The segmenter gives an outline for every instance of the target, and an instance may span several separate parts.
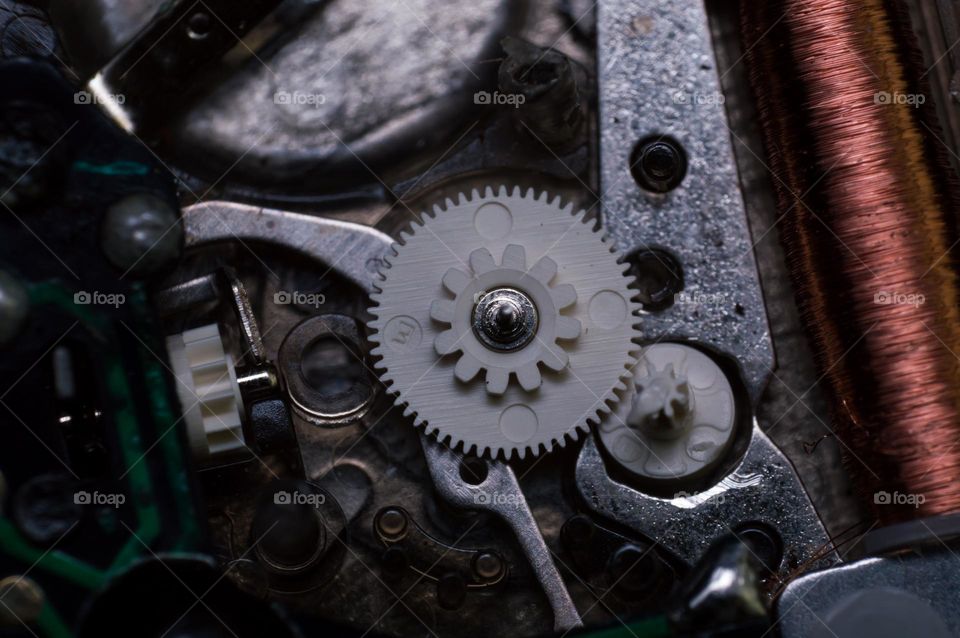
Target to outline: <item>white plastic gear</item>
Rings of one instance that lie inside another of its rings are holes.
[[[559,313],[577,302],[575,286],[569,284],[549,285],[558,272],[558,264],[546,255],[528,268],[525,249],[516,243],[505,247],[499,267],[487,248],[478,248],[471,253],[468,260],[472,275],[452,267],[442,278],[444,287],[455,295],[454,299],[434,299],[429,313],[432,319],[452,326],[436,336],[434,344],[436,352],[442,356],[462,352],[453,373],[461,382],[470,382],[481,370],[485,371],[486,389],[491,394],[502,395],[507,389],[512,373],[522,387],[529,392],[542,386],[541,364],[554,371],[562,371],[568,363],[569,357],[558,340],[573,340],[581,335],[581,324],[579,320]],[[536,337],[524,347],[512,353],[492,351],[477,338],[472,327],[472,309],[481,295],[492,287],[505,287],[525,291],[537,309],[539,322]]]
[[[225,350],[218,324],[209,324],[167,337],[167,346],[172,368],[177,380],[176,389],[185,412],[184,417],[190,445],[195,458],[202,463],[215,462],[231,457],[248,455],[242,428],[244,408],[232,356]]]
[[[511,458],[535,455],[576,440],[615,405],[636,361],[638,308],[626,269],[608,239],[599,233],[586,213],[541,192],[487,188],[482,195],[477,191],[448,200],[402,234],[380,275],[372,301],[371,342],[381,378],[418,426],[464,452]],[[535,299],[541,322],[536,338],[523,348],[508,352],[476,349],[470,321],[475,295],[499,287],[515,287]],[[556,319],[550,331],[543,327]]]
[[[687,378],[682,374],[678,375],[672,363],[668,363],[663,370],[657,370],[650,362],[646,362],[647,376],[637,383],[637,392],[633,400],[631,409],[626,420],[627,424],[635,428],[641,428],[652,436],[671,437],[685,426],[692,412],[691,406],[693,397]]]
[[[722,368],[707,355],[691,346],[675,343],[658,343],[645,347],[633,374],[633,381],[623,400],[598,428],[599,438],[613,459],[624,468],[646,480],[674,483],[695,480],[710,473],[721,463],[735,436],[736,410],[734,391]]]

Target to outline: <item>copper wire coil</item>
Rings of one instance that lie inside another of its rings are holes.
[[[960,511],[960,283],[957,276],[957,188],[939,136],[934,109],[905,14],[894,2],[879,0],[779,0],[764,2],[743,1],[741,7],[744,47],[779,205],[780,231],[803,320],[812,339],[819,369],[828,387],[836,433],[846,453],[848,470],[882,522]]]

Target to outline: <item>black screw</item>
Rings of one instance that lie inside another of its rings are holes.
[[[681,182],[686,174],[687,164],[686,156],[681,146],[670,138],[659,137],[644,139],[636,146],[630,160],[630,167],[632,175],[639,185],[646,190],[658,193],[665,193],[677,187]]]
[[[676,295],[683,290],[684,285],[683,272],[678,260],[665,250],[652,248],[638,250],[630,254],[627,259],[631,266],[630,272],[636,279],[638,286],[638,296],[645,310],[652,312],[662,311],[673,305]]]

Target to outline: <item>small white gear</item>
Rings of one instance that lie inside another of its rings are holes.
[[[435,349],[440,356],[462,352],[453,372],[460,381],[468,382],[485,369],[487,392],[501,396],[506,390],[512,373],[524,390],[533,391],[542,385],[539,363],[559,373],[568,364],[569,357],[558,340],[574,340],[581,335],[581,321],[559,313],[577,302],[576,289],[570,284],[549,285],[559,271],[556,262],[545,255],[527,269],[525,248],[511,243],[504,250],[502,262],[497,266],[488,248],[478,248],[471,253],[468,260],[472,275],[455,268],[449,269],[442,279],[445,288],[455,295],[454,299],[439,299],[432,301],[430,318],[452,326],[435,337]],[[511,290],[523,290],[536,307],[538,328],[536,335],[528,344],[509,357],[485,345],[472,328],[472,310],[489,292],[489,288],[504,288]]]
[[[733,443],[736,431],[736,403],[733,389],[722,368],[706,354],[690,346],[676,343],[657,343],[645,347],[633,372],[633,380],[622,401],[598,428],[599,438],[615,462],[644,480],[675,484],[694,481],[709,474],[722,463],[725,453]]]
[[[560,198],[502,187],[448,199],[404,233],[386,262],[372,298],[371,340],[381,378],[418,426],[464,452],[512,458],[545,452],[576,439],[615,404],[636,361],[636,314],[640,307],[634,301],[626,266],[583,211],[574,212],[572,204],[562,205]]]

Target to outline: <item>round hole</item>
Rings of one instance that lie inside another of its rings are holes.
[[[671,138],[659,136],[642,139],[635,147],[630,159],[630,170],[636,182],[644,189],[656,193],[665,193],[676,188],[682,181],[686,174],[687,168],[687,160],[685,152],[680,144]]]
[[[782,541],[777,531],[765,524],[752,522],[740,525],[736,529],[736,535],[740,541],[747,545],[768,574],[778,570],[783,559],[783,550]]]
[[[468,484],[473,485],[480,485],[486,480],[488,473],[488,466],[486,462],[481,459],[474,457],[467,457],[460,463],[459,471],[461,479]]]
[[[684,289],[683,270],[678,260],[665,250],[653,248],[645,248],[633,252],[626,258],[630,265],[630,274],[635,277],[638,287],[638,296],[644,309],[651,312],[663,311],[674,304],[676,295]]]
[[[333,337],[323,337],[310,344],[304,351],[300,363],[302,375],[310,387],[325,396],[334,396],[344,394],[359,382],[366,379],[366,373],[360,355],[354,353],[339,340]]]
[[[187,25],[188,35],[193,39],[204,39],[209,35],[213,27],[213,19],[208,13],[202,12],[196,12],[188,20]]]

